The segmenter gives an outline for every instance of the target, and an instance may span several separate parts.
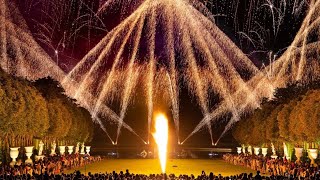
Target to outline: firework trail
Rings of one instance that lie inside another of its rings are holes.
[[[76,99],[80,105],[89,110],[93,118],[106,133],[111,142],[117,144],[122,128],[126,128],[145,143],[149,142],[150,138],[151,121],[154,111],[155,102],[159,99],[166,99],[167,105],[171,108],[177,136],[180,143],[179,92],[184,83],[190,93],[194,95],[203,114],[203,118],[190,134],[184,139],[183,143],[206,126],[213,144],[211,125],[224,116],[231,115],[225,130],[217,142],[232,125],[238,121],[243,114],[259,107],[263,98],[272,98],[276,88],[280,88],[297,81],[306,83],[319,78],[320,70],[318,55],[319,44],[317,39],[310,40],[313,35],[318,34],[317,28],[320,22],[320,1],[311,1],[309,10],[300,30],[293,42],[278,59],[270,53],[270,64],[259,70],[238,47],[218,28],[212,19],[212,15],[205,9],[204,5],[195,1],[181,0],[148,0],[136,2],[137,8],[114,28],[103,37],[98,44],[89,51],[69,73],[65,74],[58,65],[60,51],[70,37],[76,35],[80,27],[76,28],[73,35],[66,33],[54,44],[51,37],[47,34],[40,36],[42,42],[47,43],[56,53],[56,62],[39,46],[28,29],[24,20],[15,7],[14,3],[1,0],[0,9],[0,22],[4,25],[0,27],[0,65],[7,72],[33,80],[48,76],[60,81],[69,96]],[[147,141],[140,137],[125,121],[128,109],[133,102],[138,87],[144,87],[143,92],[146,98],[148,131]],[[273,14],[273,34],[276,35],[282,21],[283,14],[289,6],[282,0],[280,9],[273,5],[274,1],[268,1],[264,6],[269,7]],[[117,124],[117,133],[115,141],[111,138],[104,125],[103,120]],[[114,0],[107,0],[94,15],[99,16],[116,4]],[[264,37],[258,29],[249,31],[258,37],[258,40],[252,39],[252,43],[262,44]],[[212,92],[217,93],[221,101],[213,105],[209,97]],[[118,103],[119,115],[111,107],[113,101]],[[298,1],[294,1],[294,9],[298,9],[305,3]],[[41,28],[48,34],[54,30],[46,25]],[[14,55],[8,55],[8,44],[14,51]],[[126,10],[133,2],[129,1],[121,9]],[[58,19],[63,15],[55,14],[56,24],[60,25]],[[251,37],[243,31],[243,36]],[[247,26],[253,26],[251,21]],[[263,25],[257,25],[260,30]]]

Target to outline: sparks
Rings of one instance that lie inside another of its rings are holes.
[[[311,43],[308,37],[318,36],[320,1],[312,1],[300,29],[291,45],[282,50],[282,55],[270,53],[270,65],[259,69],[252,62],[216,25],[211,18],[212,14],[197,10],[203,6],[196,1],[174,0],[145,0],[126,18],[116,27],[106,34],[94,48],[90,50],[70,72],[66,73],[59,66],[61,46],[53,46],[44,33],[38,40],[52,48],[55,60],[46,53],[34,38],[24,18],[16,12],[20,8],[15,8],[15,4],[8,0],[0,0],[0,31],[0,67],[5,71],[13,75],[31,80],[35,80],[49,76],[58,81],[65,90],[65,94],[76,100],[79,105],[89,110],[94,121],[99,125],[113,145],[117,145],[122,128],[126,128],[144,143],[149,141],[149,135],[146,141],[131,127],[124,120],[127,116],[128,109],[134,102],[135,96],[140,88],[146,98],[147,114],[147,134],[150,134],[153,113],[158,99],[164,100],[171,109],[177,138],[182,146],[189,138],[205,128],[208,130],[212,144],[216,145],[229,129],[239,120],[242,115],[259,108],[263,99],[272,99],[276,89],[283,88],[290,84],[311,82],[320,78],[319,47],[319,38],[313,38]],[[180,91],[185,81],[187,91],[194,96],[203,115],[200,121],[186,139],[179,141],[180,113]],[[273,18],[272,23],[274,36],[278,31],[284,16],[286,0],[282,0],[282,9],[276,8],[272,0],[266,0],[265,5]],[[231,115],[223,132],[214,144],[211,125],[220,122],[227,114]],[[117,124],[116,139],[112,140],[102,119],[106,119],[113,124]],[[294,15],[301,10],[307,1],[303,0],[300,4],[294,1]],[[257,41],[263,46],[264,38],[260,36],[258,30],[253,29],[253,33],[258,35],[258,41],[248,37],[252,42]],[[219,102],[212,101],[210,96],[213,92],[219,96]],[[111,10],[115,0],[108,0]],[[107,9],[102,7],[96,14],[100,14]],[[119,104],[119,109],[112,109],[114,103]],[[63,37],[61,41],[63,48],[67,46]],[[156,44],[164,44],[163,48],[158,49]],[[15,56],[9,56],[11,51],[15,52]],[[131,3],[124,1],[129,7]],[[162,38],[156,38],[158,33]],[[123,10],[122,14],[129,13]],[[141,51],[144,47],[148,48]]]

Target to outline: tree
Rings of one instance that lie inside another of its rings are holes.
[[[72,124],[72,115],[61,99],[57,98],[47,99],[48,103],[49,125],[47,136],[50,140],[64,140],[68,133]]]
[[[290,120],[292,132],[294,141],[298,143],[305,142],[303,141],[312,142],[316,142],[319,138],[320,135],[319,130],[320,130],[319,125],[319,120],[317,117],[320,100],[319,96],[320,96],[319,90],[315,91],[314,89],[313,91],[309,91],[305,96],[303,96],[302,100],[298,102],[297,103],[290,115]]]
[[[71,102],[68,103],[71,103],[69,107],[70,113],[71,111],[73,115],[72,118],[72,122],[73,126],[71,127],[66,139],[67,140],[73,143],[80,142],[84,142],[91,139],[92,138],[93,128],[93,124],[90,113],[86,110],[83,108],[75,106],[76,105]]]
[[[22,87],[17,80],[11,78],[2,71],[1,70],[0,86],[3,92],[0,98],[2,103],[1,104],[0,113],[1,111],[0,118],[0,131],[2,136],[7,143],[11,146],[16,146],[16,135],[22,135],[26,134],[26,121],[24,120],[25,116],[26,108],[26,102],[24,96],[21,91]]]
[[[283,142],[291,142],[295,139],[292,139],[292,136],[290,136],[292,131],[289,130],[290,119],[289,118],[290,114],[293,109],[293,108],[296,104],[298,102],[294,100],[289,103],[290,104],[285,104],[281,110],[279,112],[277,117],[279,130],[279,140]]]
[[[233,129],[233,135],[237,141],[243,144],[259,145],[272,142],[277,144],[285,142],[289,143],[294,142],[294,143],[313,142],[318,142],[320,139],[320,111],[319,113],[320,105],[320,80],[307,85],[291,85],[287,88],[282,89],[278,89],[274,100],[262,103],[261,109],[256,110],[248,117],[242,117],[243,120],[237,123]]]
[[[240,121],[234,126],[233,131],[232,133],[234,138],[241,144],[248,144],[253,145],[253,133],[252,133],[254,128],[256,128],[256,127],[252,125],[253,121],[253,114],[247,116],[247,117]]]
[[[284,106],[280,104],[274,109],[266,119],[266,138],[268,142],[273,143],[278,142],[280,140],[279,135],[280,137],[279,130],[278,121],[277,117],[279,112],[280,112],[283,107]]]
[[[0,136],[4,137],[4,141],[8,141],[10,146],[17,146],[30,144],[33,136],[42,136],[47,131],[48,127],[48,117],[47,108],[45,100],[38,91],[30,82],[17,78],[8,75],[1,70],[0,71],[0,98],[1,102],[0,109]]]
[[[84,108],[78,107],[74,100],[69,98],[64,95],[64,91],[61,87],[59,83],[49,78],[37,80],[35,84],[37,88],[41,91],[43,95],[46,99],[48,104],[48,109],[50,126],[48,131],[47,138],[50,140],[68,141],[68,143],[82,142],[92,137],[93,129],[92,121],[90,113],[86,110]]]
[[[43,98],[41,94],[34,86],[30,85],[30,83],[26,83],[26,84],[23,91],[24,92],[24,96],[26,103],[26,110],[25,115],[26,113],[25,122],[26,120],[27,131],[25,135],[29,137],[28,138],[29,144],[32,143],[32,138],[35,137],[43,137],[46,133],[49,127],[49,118],[48,114],[47,103],[45,99]]]
[[[43,138],[48,143],[53,140],[63,141],[67,140],[73,143],[80,141],[82,142],[91,140],[93,132],[93,124],[90,113],[85,109],[77,106],[74,101],[63,94],[64,92],[59,83],[47,78],[32,82],[9,75],[0,69],[0,149],[4,154],[2,155],[8,155],[9,147],[20,146],[27,146],[32,145],[33,138]]]

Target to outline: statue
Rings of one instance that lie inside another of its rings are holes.
[[[277,157],[275,147],[273,143],[271,143],[272,151],[273,155],[272,153],[271,158],[276,159],[277,159],[278,155]]]
[[[81,145],[81,149],[80,154],[83,154],[81,155],[85,154],[85,149],[84,151],[85,148],[84,141]]]
[[[271,143],[272,151],[273,155],[277,154],[276,153],[275,147],[273,143]]]
[[[51,154],[49,155],[53,156],[57,153],[55,153],[56,148],[56,144],[54,140],[51,145]]]
[[[249,145],[247,149],[249,150],[247,150],[250,155],[252,155],[252,147],[250,146]]]
[[[287,145],[284,143],[283,143],[284,157],[282,158],[286,158],[288,161],[290,159],[289,155],[288,151],[289,153]]]
[[[75,154],[78,154],[79,152],[80,146],[80,142],[77,142],[77,144],[75,150]]]
[[[43,148],[44,148],[44,144],[42,140],[40,140],[39,145],[39,147],[38,156],[42,156]]]
[[[245,154],[246,154],[246,151],[245,146],[246,145],[242,144],[242,153]]]

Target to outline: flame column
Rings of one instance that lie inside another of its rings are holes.
[[[166,167],[167,154],[168,136],[168,121],[164,114],[160,114],[156,116],[155,123],[155,127],[156,131],[153,135],[156,143],[158,147],[158,156],[160,161],[162,172],[163,173],[165,173]]]

